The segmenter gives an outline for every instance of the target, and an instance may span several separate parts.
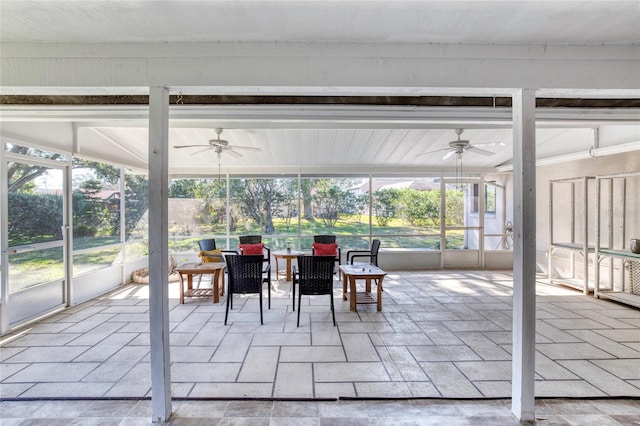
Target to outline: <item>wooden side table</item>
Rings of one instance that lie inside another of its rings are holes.
[[[279,276],[278,259],[286,259],[286,281],[291,281],[292,263],[292,259],[296,258],[300,255],[304,255],[304,251],[297,251],[293,250],[289,251],[284,250],[280,251],[274,251],[273,254],[275,260],[276,266],[276,280],[278,280]]]
[[[223,262],[212,262],[208,263],[187,263],[179,265],[176,269],[180,279],[180,303],[184,305],[184,297],[212,297],[214,303],[219,303],[219,296],[224,294],[224,270],[227,265]],[[202,274],[213,274],[212,284],[213,288],[193,289],[193,275],[199,275]],[[186,277],[186,290],[185,287],[185,275]]]
[[[347,300],[347,283],[349,283],[350,307],[350,311],[357,311],[356,304],[377,304],[377,311],[382,311],[382,282],[387,273],[374,265],[364,264],[355,264],[353,265],[340,265],[340,269],[343,279],[343,300]],[[365,292],[356,292],[356,279],[365,279]],[[371,280],[377,280],[377,297],[375,300],[371,295]]]

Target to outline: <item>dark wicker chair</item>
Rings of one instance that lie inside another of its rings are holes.
[[[199,247],[201,251],[207,251],[216,250],[217,248],[215,239],[204,239],[198,241]]]
[[[205,239],[197,241],[201,252],[208,251],[212,251],[217,249],[215,239]],[[206,255],[201,256],[202,262],[213,261],[218,261],[217,256],[213,256],[208,258]],[[222,253],[237,254],[237,251],[227,250],[221,250]],[[198,279],[198,283],[196,285],[199,289],[202,279],[202,275],[200,275]],[[224,259],[221,260],[224,261]]]
[[[209,251],[216,250],[217,248],[215,239],[204,239],[198,241],[199,247],[201,251]],[[220,250],[224,253],[233,254],[238,254],[238,252],[234,250]]]
[[[270,288],[271,284],[271,251],[269,247],[263,246],[263,280]],[[247,235],[245,236],[239,236],[239,244],[258,244],[262,243],[262,239],[261,235]],[[270,309],[270,297],[269,302],[268,308]],[[241,248],[239,253],[243,254]]]
[[[380,239],[373,239],[369,250],[351,250],[347,252],[346,257],[347,264],[353,264],[355,258],[364,258],[368,259],[368,263],[378,267],[378,255],[380,244]],[[378,284],[378,280],[375,280],[377,286]]]
[[[204,239],[198,241],[200,251],[209,251],[216,250],[216,244],[215,239]],[[199,288],[202,280],[202,275],[199,275],[198,279],[198,283],[196,285],[197,288]]]
[[[314,235],[314,243],[325,244],[330,244],[337,243],[335,235]],[[336,251],[335,262],[339,267],[341,260],[341,249],[338,244]],[[315,255],[315,248],[312,247],[312,255]]]
[[[295,311],[295,288],[298,284],[298,303],[297,326],[299,326],[301,306],[301,295],[323,295],[327,294],[330,296],[332,317],[334,326],[336,326],[333,296],[333,273],[335,260],[333,256],[297,256],[297,265],[293,269],[293,278],[292,289]]]
[[[367,258],[369,263],[377,267],[378,265],[378,253],[380,245],[380,240],[374,239],[369,250],[349,250],[346,255],[347,263],[349,264],[353,264],[355,258]]]
[[[259,294],[260,308],[260,316],[261,324],[263,324],[263,267],[262,256],[258,255],[225,255],[229,277],[228,282],[227,300],[225,318],[224,324],[227,324],[229,309],[233,309],[233,294],[248,294],[255,293]],[[270,303],[270,287],[268,287],[268,298]]]

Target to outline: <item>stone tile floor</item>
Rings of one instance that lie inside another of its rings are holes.
[[[424,400],[340,401],[172,401],[173,414],[168,424],[182,426],[209,425],[230,426],[237,425],[302,426],[421,425],[474,426],[478,425],[505,426],[520,424],[510,412],[510,400],[463,401],[441,400]],[[84,401],[0,401],[0,423],[4,426],[58,426],[77,425],[124,426],[151,425],[151,404],[149,400],[135,401]],[[640,402],[628,400],[588,400],[542,399],[535,402],[536,421],[532,424],[563,426],[628,426],[640,424]]]
[[[296,315],[291,308],[290,282],[273,281],[272,310],[265,310],[265,324],[260,326],[257,296],[236,297],[228,326],[224,326],[225,297],[218,305],[204,299],[187,299],[184,305],[178,304],[178,284],[170,284],[170,325],[172,394],[178,398],[324,398],[357,397],[509,398],[510,394],[511,363],[512,275],[505,271],[459,271],[391,272],[385,280],[382,312],[375,311],[375,305],[360,305],[357,312],[349,312],[348,302],[341,300],[341,283],[335,282],[336,327],[332,325],[328,296],[303,297],[301,325],[296,328]],[[146,397],[150,396],[148,286],[129,284],[110,294],[75,307],[0,339],[0,398]],[[537,286],[536,396],[541,397],[596,397],[625,396],[640,397],[640,310],[583,295],[571,289],[547,285],[540,281]]]

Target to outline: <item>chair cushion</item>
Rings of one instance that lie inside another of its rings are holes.
[[[202,263],[220,262],[224,262],[224,258],[221,250],[220,249],[216,249],[216,250],[205,251],[201,251],[199,254]]]
[[[314,254],[318,256],[330,256],[332,255],[337,256],[337,243],[326,244],[318,243],[313,243],[312,247],[314,248]]]
[[[254,255],[263,254],[264,243],[260,243],[258,244],[240,244],[239,247],[244,255]]]

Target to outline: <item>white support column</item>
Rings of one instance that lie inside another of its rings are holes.
[[[120,177],[119,188],[121,196],[120,197],[120,244],[123,255],[122,265],[120,269],[121,281],[123,283],[128,282],[125,275],[126,266],[128,259],[126,255],[126,204],[125,200],[126,188],[126,175],[124,167],[120,167]]]
[[[4,157],[5,148],[0,149],[0,335],[6,334],[9,330],[9,296],[8,273],[8,262],[9,256],[7,252],[8,244],[8,190],[7,163]]]
[[[440,268],[443,269],[445,264],[446,242],[446,185],[445,180],[444,173],[440,173]]]
[[[582,181],[583,181],[584,194],[583,201],[583,209],[582,213],[583,227],[583,275],[584,281],[583,294],[588,295],[589,293],[589,222],[588,218],[589,214],[589,178],[585,176]]]
[[[171,388],[169,346],[168,270],[168,133],[169,91],[163,87],[151,87],[149,101],[149,271],[149,281],[150,343],[152,390],[152,422],[159,423],[168,421],[171,415]]]
[[[73,279],[73,253],[74,245],[72,232],[73,226],[73,190],[72,186],[73,178],[73,161],[72,156],[69,156],[64,172],[63,190],[64,198],[62,233],[64,243],[63,254],[63,261],[65,272],[65,306],[68,307],[76,305],[74,284]],[[74,139],[77,139],[77,129],[74,128]]]
[[[535,319],[536,295],[535,290],[536,280],[536,198],[535,147],[535,91],[531,89],[522,89],[513,94],[513,102],[514,221],[513,316],[512,385],[512,412],[521,421],[533,421],[535,417],[535,389],[534,385],[535,365]]]

